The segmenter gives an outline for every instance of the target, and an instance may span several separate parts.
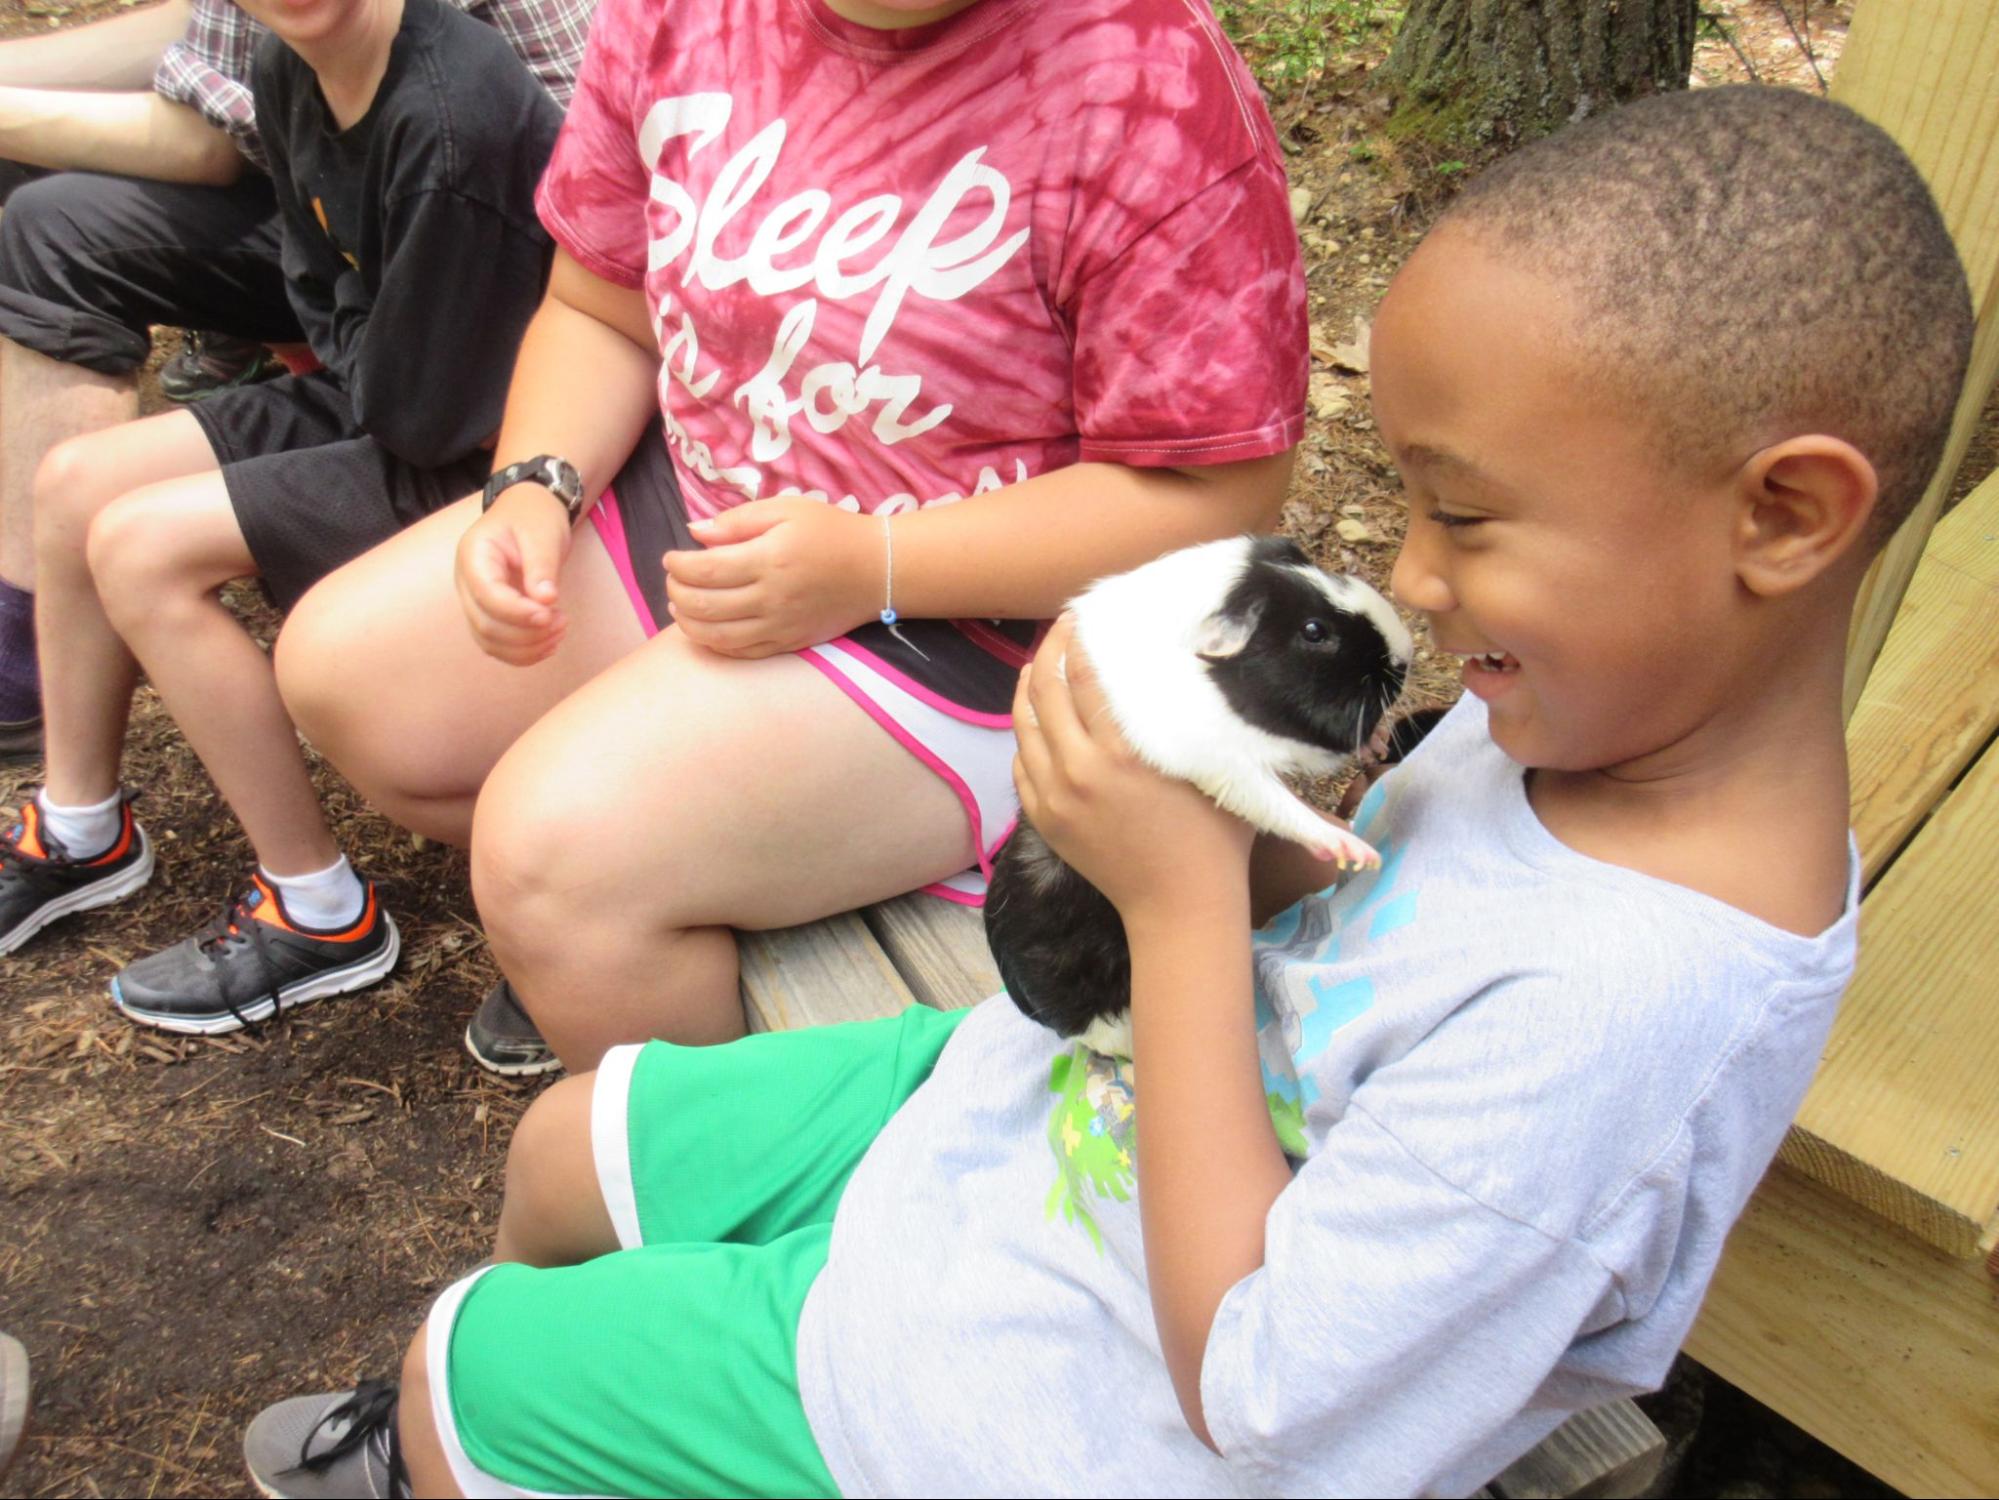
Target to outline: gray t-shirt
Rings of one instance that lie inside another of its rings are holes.
[[[1364,801],[1356,826],[1384,855],[1380,870],[1295,905],[1256,937],[1256,1002],[1264,1080],[1281,1140],[1301,1164],[1267,1216],[1265,1264],[1225,1296],[1203,1358],[1202,1405],[1221,1458],[1192,1437],[1176,1404],[1148,1302],[1137,1204],[1132,1074],[1030,1023],[1002,996],[977,1008],[862,1162],[837,1211],[829,1258],[801,1316],[798,1361],[805,1412],[845,1495],[1059,1494],[1468,1494],[1577,1410],[1658,1385],[1693,1319],[1728,1230],[1775,1151],[1805,1090],[1854,962],[1859,860],[1845,917],[1815,939],[1788,934],[1712,898],[1576,854],[1546,832],[1526,800],[1521,769],[1490,743],[1483,706],[1467,699]]]

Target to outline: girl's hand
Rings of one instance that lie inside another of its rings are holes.
[[[1100,890],[1126,919],[1172,913],[1216,890],[1244,891],[1253,830],[1185,782],[1163,776],[1140,761],[1124,741],[1079,647],[1073,645],[1073,622],[1066,614],[1052,629],[1021,678],[1014,701],[1014,725],[1019,744],[1013,770],[1024,813],[1058,855]]]
[[[886,555],[879,521],[805,498],[752,501],[689,527],[707,549],[666,553],[667,595],[677,627],[693,642],[727,656],[756,658],[792,651],[831,640],[879,613]]]
[[[516,667],[540,662],[557,649],[567,628],[559,603],[557,579],[573,539],[565,507],[546,490],[529,483],[510,488],[467,529],[458,546],[455,563],[455,586],[474,638],[485,653]]]

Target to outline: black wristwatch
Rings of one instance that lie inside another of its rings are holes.
[[[552,455],[542,455],[507,466],[492,474],[483,489],[482,512],[491,508],[501,493],[517,484],[531,482],[542,485],[563,505],[572,527],[582,514],[584,494],[581,475],[568,460]]]

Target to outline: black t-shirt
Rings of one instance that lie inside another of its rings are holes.
[[[562,112],[494,29],[436,0],[407,0],[376,99],[360,121],[339,131],[308,65],[272,35],[259,44],[252,84],[283,222],[283,265],[289,296],[315,354],[342,384],[361,428],[397,455],[422,467],[437,467],[467,455],[497,429],[518,344],[543,290],[552,247],[534,212],[533,193],[561,123]]]

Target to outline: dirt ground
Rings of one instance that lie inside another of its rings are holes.
[[[12,1483],[32,1494],[247,1494],[237,1443],[246,1420],[270,1399],[389,1373],[432,1295],[486,1251],[508,1136],[533,1090],[483,1076],[458,1047],[464,1022],[494,973],[472,910],[462,855],[415,840],[363,807],[331,770],[317,769],[342,842],[380,883],[405,935],[405,959],[391,983],[236,1038],[178,1042],[123,1026],[105,1000],[104,981],[123,962],[183,936],[218,910],[251,864],[247,846],[155,698],[142,691],[131,732],[130,778],[160,849],[160,873],[143,899],[69,923],[32,943],[0,972],[0,1324],[27,1342],[36,1365],[35,1425]],[[1310,425],[1284,524],[1326,564],[1383,581],[1403,526],[1403,508],[1369,416],[1362,327],[1382,289],[1467,164],[1396,148],[1381,132],[1384,110],[1365,85],[1391,34],[1392,12],[1382,6],[1309,78],[1272,90],[1307,258],[1313,323]],[[1654,1409],[1691,1454],[1680,1492],[1757,1498],[1892,1493],[1744,1398],[1686,1367]],[[1773,0],[1726,0],[1696,60],[1697,83],[1757,78],[1811,88],[1835,63],[1849,6],[1814,4],[1802,33]],[[0,0],[0,37],[114,12],[118,1]],[[1414,695],[1441,702],[1457,692],[1447,663],[1420,661]],[[0,772],[0,807],[17,803],[37,780],[33,767]],[[1248,54],[1272,76],[1274,41],[1242,22]],[[276,622],[251,592],[233,595],[266,637]],[[1972,467],[1992,464],[1991,422]]]

